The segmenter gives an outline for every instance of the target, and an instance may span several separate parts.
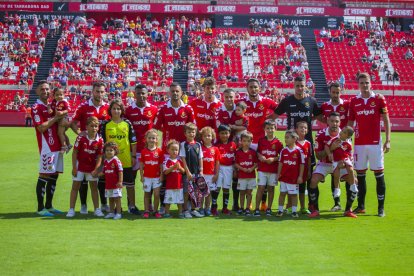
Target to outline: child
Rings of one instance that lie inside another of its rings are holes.
[[[245,213],[246,217],[251,215],[249,207],[251,205],[252,195],[252,191],[256,186],[256,175],[255,170],[257,167],[258,159],[255,151],[250,148],[253,138],[253,134],[247,131],[243,131],[240,136],[241,140],[241,147],[237,151],[235,157],[235,166],[238,170],[238,189],[240,193],[240,208],[237,213],[242,216],[244,205],[245,199],[247,199]]]
[[[192,218],[192,216],[199,217],[205,217],[194,208],[198,207],[191,201],[191,213],[188,209],[189,192],[188,185],[193,185],[192,182],[198,176],[203,174],[203,154],[201,144],[195,141],[197,133],[197,126],[193,123],[187,123],[184,128],[185,133],[186,141],[181,143],[180,148],[180,153],[179,155],[184,165],[186,175],[183,179],[184,203],[184,214],[185,218]]]
[[[307,182],[310,177],[311,169],[311,164],[312,146],[309,141],[305,139],[305,137],[308,131],[308,127],[307,122],[303,121],[296,122],[296,128],[295,130],[299,137],[297,141],[296,140],[296,145],[301,149],[304,155],[305,161],[304,171],[303,176],[303,183],[299,183],[299,200],[301,208],[300,211],[303,214],[310,214],[310,212],[307,208],[305,204],[305,196],[306,186]]]
[[[54,98],[52,102],[48,107],[48,112],[54,115],[56,111],[64,112],[62,113],[66,114],[70,111],[69,104],[64,98],[64,92],[61,88],[56,88],[53,90],[53,94]],[[65,132],[67,128],[67,123],[66,118],[63,118],[59,120],[58,125],[58,135],[62,146],[60,152],[62,153],[69,152],[69,151],[72,147],[70,143],[69,139]]]
[[[354,174],[353,166],[352,161],[352,145],[350,139],[354,133],[353,127],[346,126],[340,131],[339,136],[332,139],[325,145],[325,150],[329,159],[334,162],[332,163],[333,169],[333,178],[335,190],[334,191],[334,198],[340,196],[341,192],[339,187],[340,181],[340,170],[345,168],[347,172],[348,183],[352,183],[350,189],[353,193],[357,193],[358,191]]]
[[[285,199],[286,193],[289,196],[292,204],[292,217],[296,218],[299,217],[297,210],[297,195],[299,191],[299,183],[303,183],[304,161],[304,155],[301,149],[296,146],[296,142],[299,137],[297,133],[292,130],[288,130],[285,134],[285,141],[286,147],[281,150],[279,157],[278,173],[280,184],[279,206],[278,211],[276,215],[280,217],[283,215],[283,207]]]
[[[277,129],[277,123],[273,120],[266,120],[264,124],[264,128],[266,136],[261,138],[258,142],[258,148],[257,153],[259,162],[258,163],[258,188],[256,196],[256,209],[253,216],[260,216],[259,206],[262,200],[262,197],[265,190],[266,186],[268,187],[268,203],[266,211],[266,215],[270,217],[274,196],[274,187],[277,186],[277,165],[279,154],[283,147],[283,145],[278,138],[275,137],[274,134]]]
[[[203,142],[202,146],[203,156],[203,163],[204,177],[209,187],[210,191],[217,191],[217,182],[219,174],[220,162],[220,152],[218,148],[212,145],[212,141],[216,139],[215,131],[210,127],[205,127],[201,129],[201,137]],[[211,201],[211,193],[205,198],[205,210],[200,210],[200,213],[210,217],[211,211],[210,207]]]
[[[109,198],[109,202],[110,212],[104,217],[107,219],[112,218],[117,220],[122,218],[121,209],[121,204],[123,181],[123,169],[121,161],[116,156],[119,152],[117,144],[114,142],[107,142],[104,146],[105,157],[103,171],[101,174],[105,176],[105,193],[107,198]]]
[[[87,135],[79,135],[76,140],[74,149],[72,155],[72,167],[73,183],[70,198],[70,208],[66,216],[71,217],[75,217],[75,212],[74,210],[77,198],[77,195],[83,180],[89,181],[91,189],[92,200],[94,205],[94,215],[102,218],[104,215],[99,207],[98,196],[98,170],[102,162],[103,146],[103,139],[98,135],[99,121],[96,117],[92,116],[87,119],[87,126],[86,124]]]
[[[220,152],[220,161],[219,176],[217,182],[217,190],[212,192],[212,207],[211,212],[213,216],[218,216],[217,205],[217,200],[221,187],[223,190],[223,206],[222,213],[226,215],[232,214],[228,208],[229,194],[229,189],[231,188],[233,176],[233,168],[235,160],[235,154],[237,147],[235,143],[229,140],[231,131],[230,127],[226,125],[220,125],[218,128],[219,137],[219,141],[216,145]]]
[[[243,131],[247,130],[248,124],[248,118],[244,115],[246,111],[247,107],[246,103],[243,101],[236,103],[235,114],[235,116],[232,116],[230,125],[229,125],[232,130],[232,135],[235,142],[238,143],[239,140],[240,142],[240,135]]]
[[[154,215],[157,218],[162,218],[158,211],[160,196],[161,179],[160,178],[162,174],[162,165],[164,161],[164,154],[161,149],[157,147],[158,143],[158,132],[154,129],[150,129],[145,133],[146,147],[141,151],[140,166],[140,170],[141,182],[143,183],[144,195],[144,204],[145,210],[143,216],[145,218],[149,218],[150,212],[151,190],[154,196],[153,207],[155,212]]]
[[[167,149],[169,156],[163,163],[163,174],[165,175],[166,185],[165,197],[164,201],[165,205],[165,211],[164,218],[170,218],[170,204],[177,204],[178,208],[178,213],[180,218],[185,218],[182,212],[184,200],[183,189],[183,182],[182,175],[185,173],[184,164],[178,156],[180,145],[176,140],[170,140],[167,144]]]

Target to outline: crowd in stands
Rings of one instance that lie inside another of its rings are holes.
[[[34,24],[29,25],[26,20],[21,20],[20,15],[15,15],[5,16],[0,22],[0,85],[14,85],[23,86],[24,89],[29,89],[32,83],[37,70],[38,63],[42,55],[46,37],[50,23],[49,21],[43,21],[35,17]]]

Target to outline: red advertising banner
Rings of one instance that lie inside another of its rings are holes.
[[[53,2],[0,2],[0,11],[29,11],[46,12],[50,12],[54,10],[53,8],[54,6]]]
[[[196,4],[170,4],[148,3],[103,3],[99,2],[95,3],[90,3],[70,2],[68,3],[62,2],[58,4],[51,2],[27,2],[23,3],[13,2],[0,2],[0,11],[58,11],[81,12],[97,12],[134,13],[143,12],[158,13],[191,14],[246,14],[267,15],[274,14],[300,16],[311,16],[315,15],[322,16],[365,16],[388,17],[403,17],[414,18],[414,9],[397,9],[375,8],[353,8],[321,7],[293,6],[267,6],[245,5],[218,5]]]

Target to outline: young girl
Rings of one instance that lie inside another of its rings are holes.
[[[123,168],[121,162],[116,155],[119,153],[118,147],[115,142],[107,142],[104,146],[104,151],[105,157],[103,171],[101,174],[105,176],[105,193],[107,198],[109,198],[109,202],[110,212],[104,217],[107,219],[112,218],[117,220],[122,218],[121,211],[121,206],[123,175]]]
[[[287,130],[285,136],[285,141],[286,147],[281,150],[279,157],[278,174],[280,183],[280,187],[279,206],[278,211],[276,215],[280,217],[283,215],[283,206],[287,193],[290,198],[292,205],[292,217],[296,218],[299,217],[297,210],[297,197],[299,190],[299,184],[303,183],[304,161],[304,155],[301,149],[295,145],[298,138],[298,134],[292,130]]]
[[[220,162],[220,152],[218,148],[212,145],[212,143],[216,138],[215,131],[210,127],[205,127],[201,129],[201,137],[203,142],[202,146],[203,156],[203,165],[204,177],[209,187],[210,191],[217,191],[217,182],[219,174]],[[211,193],[205,199],[205,209],[199,211],[206,216],[211,216],[211,211],[210,207],[211,205]]]
[[[175,140],[170,140],[167,144],[167,149],[169,156],[164,162],[163,167],[163,172],[165,176],[166,183],[165,200],[164,198],[165,208],[165,212],[164,217],[167,218],[171,217],[170,212],[170,204],[177,204],[178,208],[179,217],[184,218],[182,211],[184,200],[182,176],[185,172],[184,165],[178,156],[180,144]]]
[[[157,147],[158,143],[158,134],[155,129],[151,129],[146,132],[145,137],[146,144],[144,149],[141,151],[140,166],[140,170],[141,182],[143,183],[144,195],[144,203],[145,211],[143,215],[144,218],[149,218],[150,213],[150,209],[151,193],[152,192],[154,196],[153,206],[155,211],[154,216],[157,218],[162,218],[158,211],[159,204],[160,198],[160,193],[162,169],[162,165],[164,161],[164,154],[161,149]]]
[[[70,111],[69,104],[64,98],[64,92],[63,90],[59,88],[55,88],[53,91],[53,95],[54,99],[48,107],[48,111],[50,114],[54,114],[58,111],[63,112],[66,114]],[[59,120],[58,124],[58,135],[62,146],[61,149],[61,153],[69,152],[69,151],[72,147],[70,143],[69,139],[65,132],[68,126],[67,119],[63,118]]]
[[[73,178],[73,183],[70,198],[70,208],[67,214],[67,217],[74,217],[75,213],[74,209],[76,203],[77,195],[83,180],[89,181],[91,189],[92,200],[94,205],[95,216],[102,217],[104,215],[99,207],[98,196],[98,179],[97,177],[99,168],[102,162],[103,146],[103,139],[98,135],[99,121],[96,117],[92,116],[87,119],[87,136],[79,135],[76,140],[74,149],[72,155],[72,164],[73,168],[72,172]]]

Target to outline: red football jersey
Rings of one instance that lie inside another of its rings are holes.
[[[48,129],[42,133],[36,128],[43,123],[48,121],[52,117],[48,112],[47,106],[42,101],[38,100],[33,106],[31,113],[34,122],[34,126],[36,129],[36,134],[38,145],[39,152],[42,153],[43,151],[48,152],[53,152],[60,151],[61,147],[60,139],[59,139],[57,131],[58,127],[57,123],[54,124]]]
[[[331,136],[329,133],[329,128],[325,128],[325,129],[320,130],[316,135],[314,147],[316,153],[317,152],[324,151],[325,149],[325,145],[332,139],[338,137],[339,133],[339,131],[337,136]],[[324,158],[319,160],[320,162],[325,163],[333,163],[326,157]]]
[[[347,141],[341,141],[340,147],[336,148],[333,152],[333,161],[336,162],[344,160],[348,158],[348,159],[352,158],[352,145],[350,140],[345,140]],[[338,139],[340,139],[337,137],[332,139],[326,144],[330,146],[332,143]]]
[[[159,148],[157,148],[154,150],[149,150],[148,148],[144,148],[141,152],[141,156],[140,160],[144,165],[144,174],[143,172],[144,177],[152,178],[156,178],[160,177],[160,169],[164,161],[164,155],[163,151]]]
[[[241,149],[240,149],[236,151],[235,158],[235,162],[240,166],[245,169],[252,168],[258,161],[256,151],[250,149],[246,152],[245,152]],[[240,170],[238,170],[238,178],[241,179],[247,179],[256,178],[256,174],[254,169],[252,172],[244,172]]]
[[[237,149],[237,145],[233,142],[228,142],[227,144],[219,143],[216,145],[220,152],[220,165],[226,166],[230,166],[234,165],[235,159],[235,153]]]
[[[331,101],[325,102],[321,105],[321,108],[323,116],[327,119],[328,119],[330,113],[334,112],[338,112],[340,115],[340,127],[342,128],[346,126],[348,121],[349,102],[341,99],[339,105],[333,105]]]
[[[305,182],[308,178],[308,174],[309,166],[308,168],[309,160],[312,155],[312,147],[311,142],[307,141],[309,140],[306,140],[302,141],[297,141],[296,144],[302,151],[304,155],[304,165],[305,163],[303,177],[303,178]]]
[[[92,116],[93,116],[97,117],[100,122],[100,123],[105,120],[109,120],[110,119],[109,110],[109,106],[107,103],[103,103],[102,105],[98,107],[94,106],[91,99],[89,101],[82,104],[77,108],[72,119],[77,121],[80,123],[80,127],[81,131],[87,130],[86,129],[86,123],[88,118]]]
[[[190,122],[195,123],[193,110],[190,106],[185,104],[181,102],[181,106],[177,108],[172,107],[171,102],[169,101],[165,105],[161,107],[158,113],[154,123],[154,128],[155,128],[163,132],[163,149],[165,153],[167,142],[173,138],[179,142],[182,142],[186,140],[184,130],[184,125]]]
[[[153,128],[153,124],[155,119],[158,112],[158,108],[153,105],[148,103],[145,107],[141,108],[137,107],[135,102],[125,110],[125,118],[130,121],[134,129],[137,139],[137,143],[136,147],[138,152],[142,151],[145,146],[145,134],[148,130]]]
[[[202,145],[203,157],[203,173],[206,175],[213,175],[216,173],[215,170],[216,162],[221,160],[220,159],[220,152],[218,148],[214,146],[208,147]]]
[[[277,168],[278,164],[279,154],[283,147],[283,145],[279,139],[275,138],[274,139],[269,141],[267,137],[263,137],[259,139],[257,152],[267,158],[275,158],[275,162],[271,164],[266,163],[264,162],[258,161],[258,171],[269,173],[277,173]]]
[[[386,98],[379,94],[371,93],[370,97],[366,99],[362,98],[360,93],[357,97],[351,99],[349,109],[349,117],[348,115],[350,121],[355,121],[355,145],[372,145],[379,144],[381,139],[381,128],[380,121],[381,123],[382,114],[388,113],[387,108]]]
[[[78,168],[77,166],[78,171],[86,173],[90,173],[95,169],[98,156],[103,154],[103,139],[97,134],[94,140],[90,140],[87,136],[78,136],[76,140],[74,145],[74,149],[78,150],[77,156]]]
[[[122,163],[121,162],[118,158],[119,157],[114,156],[113,158],[109,160],[105,159],[104,162],[103,172],[105,176],[105,189],[114,189],[118,188],[116,184],[118,183],[119,179],[119,172],[123,171]]]
[[[215,128],[216,130],[219,126],[220,125],[227,125],[231,124],[232,120],[231,120],[234,115],[235,117],[235,111],[234,113],[235,107],[234,105],[234,109],[232,111],[228,111],[224,105],[224,103],[217,111],[216,115],[217,119],[217,121],[216,119],[217,124]]]
[[[203,99],[197,98],[193,100],[188,104],[192,107],[192,108],[194,112],[194,115],[198,129],[202,129],[204,127],[209,126],[213,128],[214,130],[216,127],[216,112],[221,106],[221,102],[220,102],[215,98],[213,99],[215,99],[212,103],[208,103]]]
[[[279,162],[282,164],[282,169],[278,179],[283,182],[290,184],[302,184],[296,182],[299,176],[300,170],[300,165],[305,163],[304,156],[302,151],[299,147],[295,146],[294,150],[287,147],[283,148],[280,154]]]
[[[183,188],[182,179],[182,173],[178,170],[173,170],[173,171],[166,175],[165,174],[166,180],[166,189],[181,189]],[[184,169],[184,165],[183,162],[179,159],[171,159],[169,158],[163,162],[163,171],[167,170],[169,167],[173,166],[178,162]]]
[[[249,121],[247,116],[237,116],[234,112],[234,115],[233,113],[230,120],[230,124],[239,126],[243,126],[247,128],[248,128]]]
[[[258,143],[259,138],[263,137],[264,133],[264,129],[263,125],[268,115],[273,112],[277,105],[273,100],[259,96],[259,101],[255,102],[250,101],[248,97],[244,99],[245,103],[247,104],[247,108],[245,116],[249,118],[249,122],[248,129],[253,135],[253,143]]]

